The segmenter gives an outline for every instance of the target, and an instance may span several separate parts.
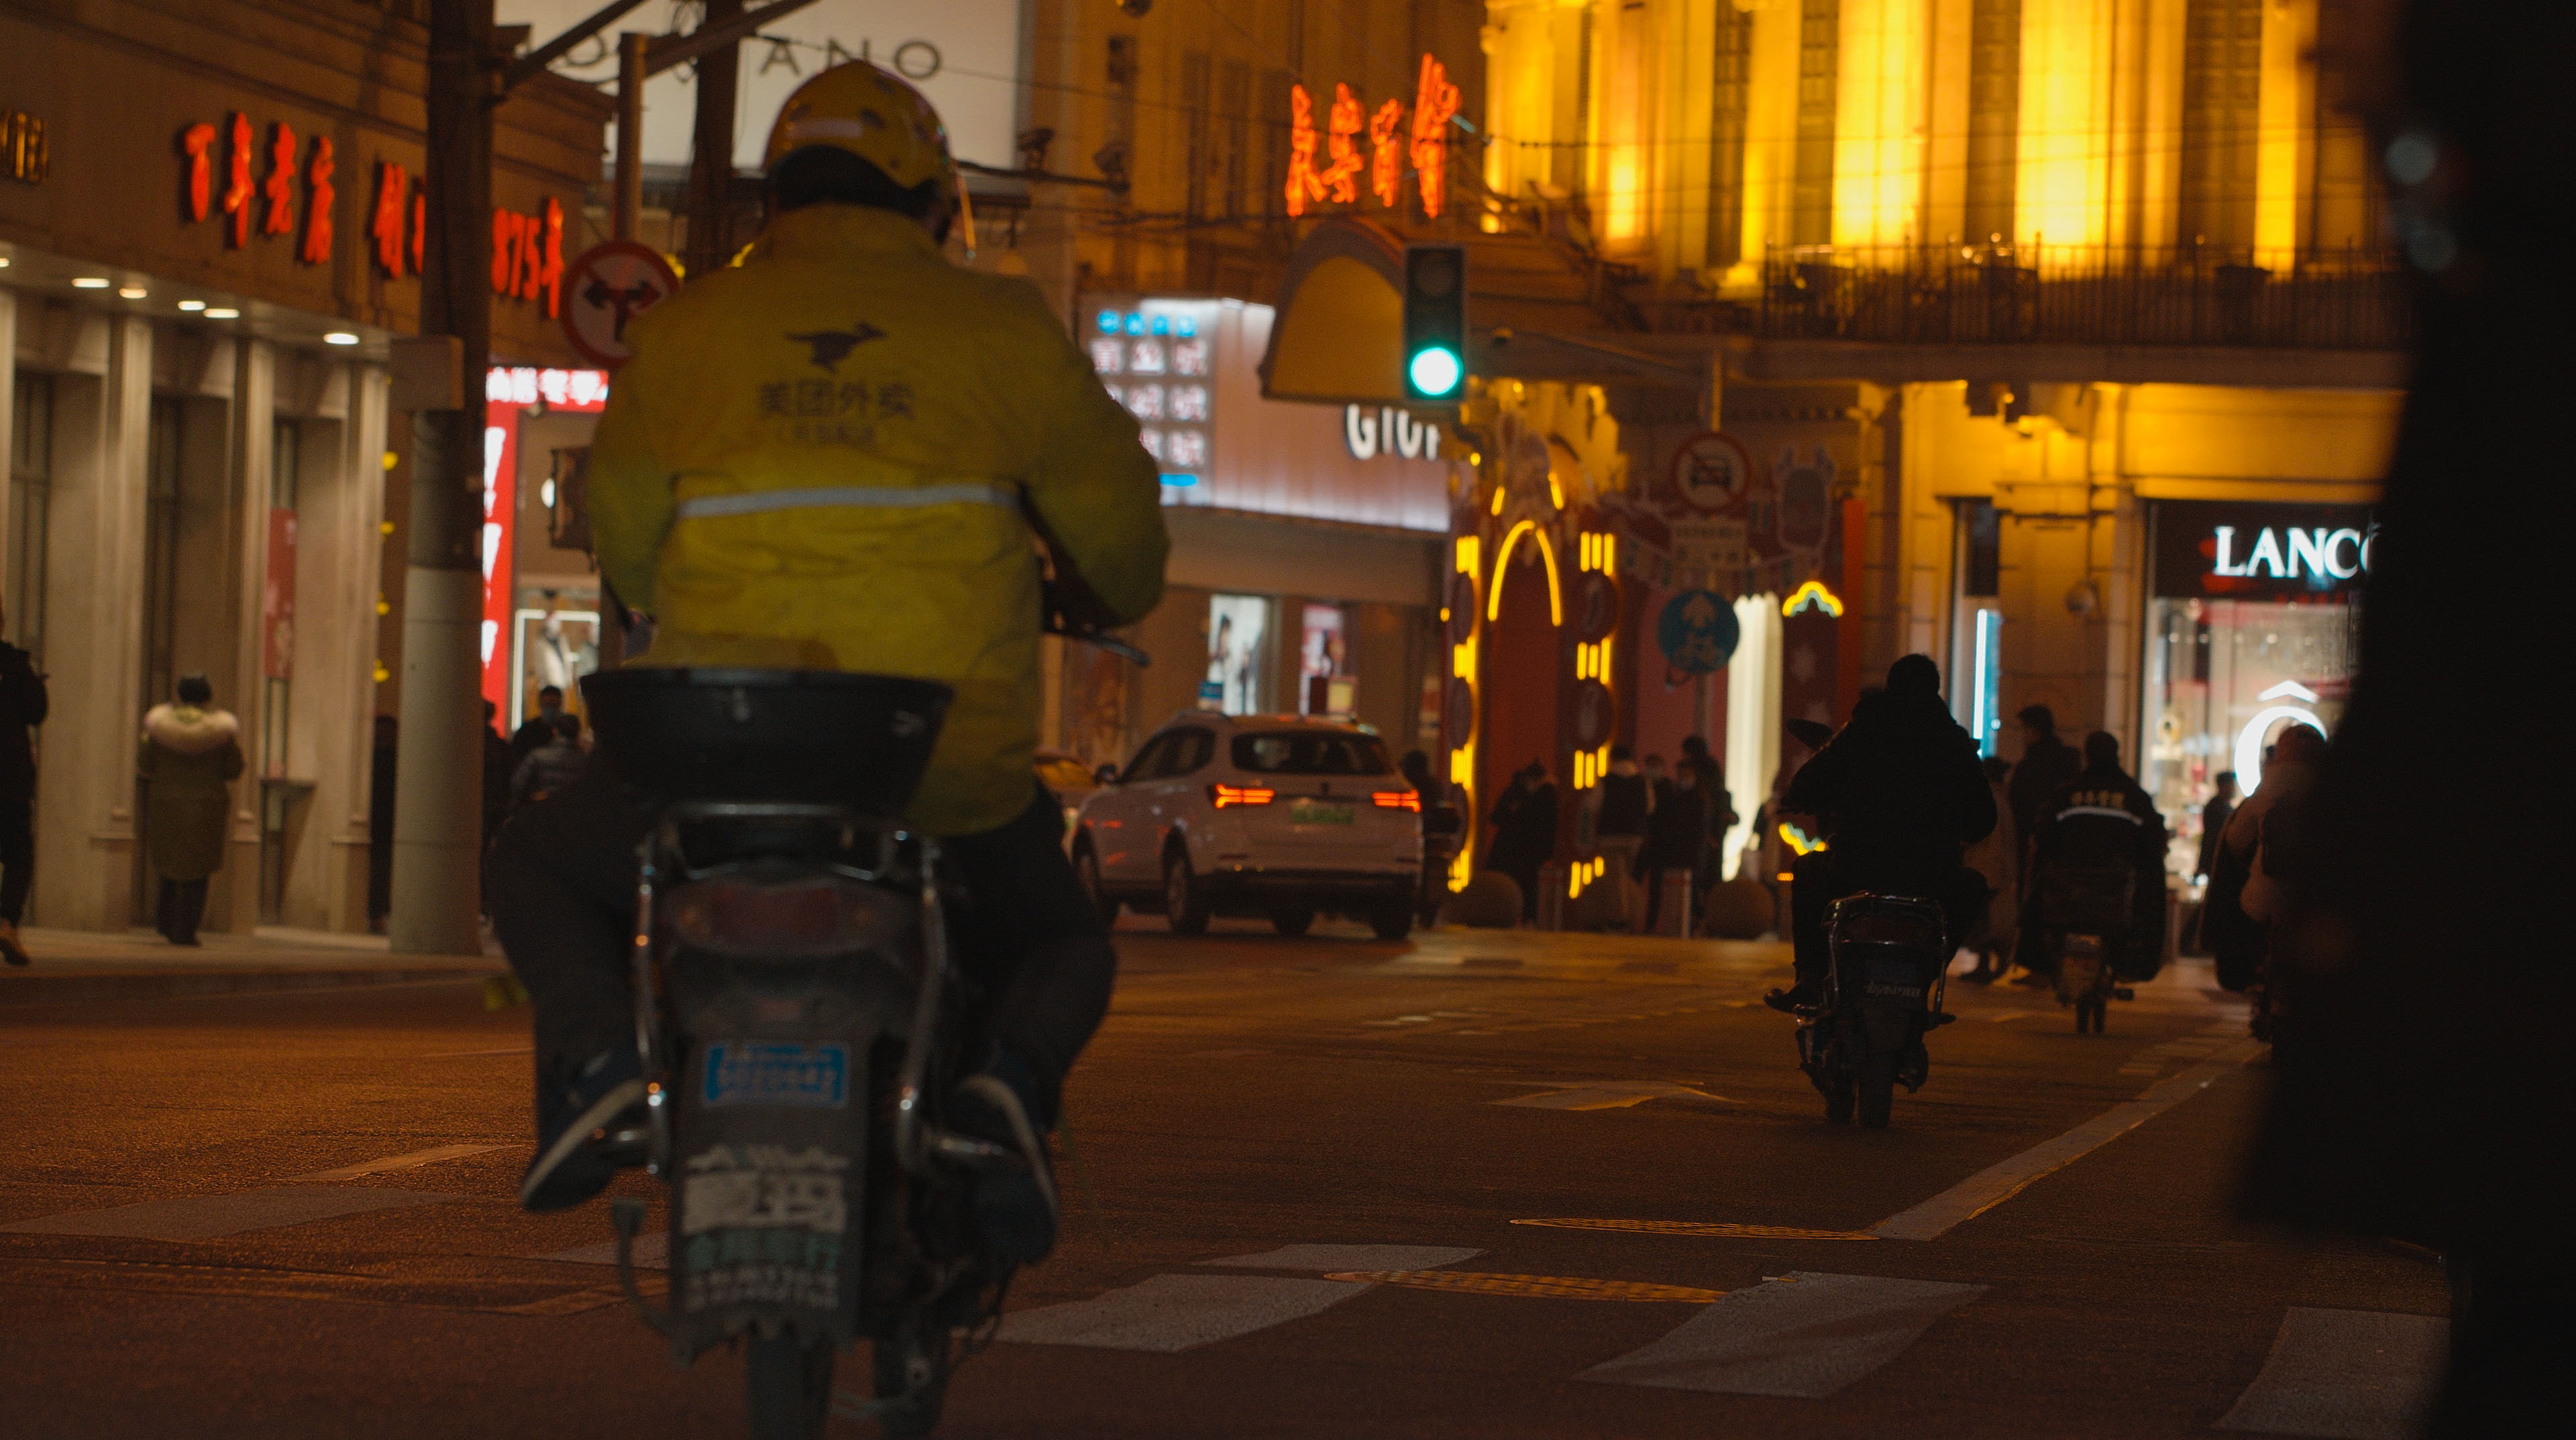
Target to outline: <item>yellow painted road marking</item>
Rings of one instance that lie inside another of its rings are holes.
[[[1590,1229],[1678,1235],[1707,1238],[1740,1238],[1873,1241],[1882,1237],[1866,1232],[1704,1222],[1578,1218],[1515,1219],[1511,1224],[1557,1228]]]
[[[1330,1273],[1325,1279],[1479,1294],[1614,1301],[1671,1302],[1705,1304],[1719,1299],[1726,1292],[1692,1287],[1571,1277],[1495,1274],[1441,1270],[1358,1271]]]

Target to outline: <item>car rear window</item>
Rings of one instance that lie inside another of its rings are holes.
[[[1231,759],[1237,769],[1264,774],[1378,776],[1393,771],[1384,742],[1374,736],[1326,731],[1289,731],[1236,735],[1231,742]]]

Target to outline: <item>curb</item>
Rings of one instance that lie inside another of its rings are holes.
[[[200,972],[155,972],[101,975],[28,975],[0,980],[0,1007],[58,1001],[156,999],[225,994],[290,991],[449,981],[486,980],[508,972],[483,967],[385,968],[355,969],[263,970]]]

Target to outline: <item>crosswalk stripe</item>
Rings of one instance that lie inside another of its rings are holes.
[[[1164,1353],[1177,1353],[1316,1314],[1371,1288],[1365,1283],[1252,1275],[1166,1274],[1086,1300],[1013,1312],[1004,1317],[998,1336],[1002,1341]]]
[[[1989,1287],[1971,1284],[1796,1272],[1729,1294],[1653,1344],[1585,1371],[1578,1379],[1701,1392],[1817,1398],[1834,1394],[1891,1362],[1949,1311],[1981,1294]]]
[[[379,1210],[426,1205],[451,1200],[452,1196],[373,1187],[336,1187],[303,1184],[228,1194],[180,1197],[100,1210],[68,1213],[0,1226],[0,1231],[173,1240],[207,1239]]]
[[[1199,1261],[1202,1266],[1325,1272],[1347,1270],[1420,1270],[1459,1263],[1485,1253],[1474,1248],[1381,1244],[1295,1244],[1264,1252]]]
[[[408,1169],[503,1149],[502,1145],[465,1143],[444,1145],[418,1151],[382,1157],[335,1169],[288,1177],[292,1183],[334,1182],[402,1169]]]
[[[637,1234],[630,1252],[632,1265],[639,1269],[667,1269],[668,1232],[665,1228]],[[617,1242],[613,1239],[537,1257],[555,1262],[607,1266],[616,1265]]]
[[[2419,1433],[2447,1362],[2449,1320],[2435,1316],[2296,1307],[2289,1309],[2260,1373],[2216,1427],[2220,1429],[2347,1440],[2403,1440]]]
[[[1714,1100],[1725,1099],[1690,1087],[1662,1082],[1597,1082],[1488,1102],[1500,1106],[1582,1111],[1632,1107],[1654,1099],[1683,1096]]]
[[[2007,1200],[2031,1184],[2078,1159],[2195,1094],[2266,1048],[2249,1040],[2146,1090],[2139,1098],[2113,1108],[2040,1145],[1993,1165],[1926,1201],[1872,1227],[1872,1233],[1887,1239],[1929,1240]]]

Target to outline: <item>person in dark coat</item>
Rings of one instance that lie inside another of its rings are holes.
[[[2028,847],[2033,871],[2026,886],[2021,931],[2037,940],[2015,958],[2035,976],[2054,975],[2059,958],[2048,942],[2076,926],[2099,924],[2111,932],[2113,967],[2126,978],[2149,978],[2160,961],[2165,921],[2164,863],[2168,833],[2152,799],[2121,766],[2118,738],[2099,730],[2085,737],[2083,770],[2042,809]]]
[[[2576,1010],[2566,898],[2573,850],[2562,775],[2543,751],[2478,742],[2476,735],[2548,737],[2564,730],[2564,705],[2546,678],[2565,664],[2565,507],[2574,465],[2557,426],[2533,421],[2532,399],[2576,389],[2576,352],[2565,343],[2576,205],[2576,7],[2559,0],[2403,0],[2385,48],[2352,64],[2374,152],[2388,154],[2418,338],[2359,616],[2354,685],[2307,801],[2263,838],[2262,867],[2285,892],[2271,963],[2293,979],[2244,1200],[2250,1215],[2370,1241],[2389,1236],[2440,1251],[2452,1286],[2446,1378],[2420,1434],[2434,1440],[2490,1440],[2560,1433],[2576,1402],[2576,1229],[2568,1225],[2570,1156],[2576,1156],[2576,1066],[2569,1065],[2568,1019]]]
[[[2023,730],[2024,748],[2007,784],[2014,829],[2021,847],[2016,859],[2027,892],[2029,849],[2043,809],[2083,768],[2082,756],[2056,737],[2054,713],[2048,705],[2035,703],[2024,707],[2016,716]]]
[[[484,722],[482,737],[482,843],[488,851],[509,811],[510,786],[516,771],[513,748],[497,729],[497,706],[487,699],[483,702]]]
[[[1511,876],[1522,890],[1523,921],[1536,920],[1539,869],[1555,851],[1559,818],[1558,793],[1543,762],[1534,759],[1518,773],[1497,804],[1491,819],[1496,831],[1488,848],[1487,867]]]
[[[146,714],[137,767],[144,787],[146,852],[153,869],[161,878],[156,909],[156,929],[174,945],[197,946],[210,877],[222,867],[233,806],[230,785],[245,769],[237,719],[229,712],[212,708],[213,688],[203,675],[189,675],[176,682],[173,701],[155,706]]]
[[[1863,695],[1849,723],[1802,767],[1790,788],[1786,810],[1820,818],[1831,838],[1821,866],[1810,856],[1792,868],[1796,984],[1765,998],[1775,1009],[1792,1010],[1820,1003],[1829,957],[1824,923],[1831,900],[1864,891],[1924,897],[1943,906],[1952,938],[1965,935],[1985,892],[1981,878],[1961,863],[1962,848],[1989,834],[1998,819],[1975,741],[1957,724],[1939,693],[1940,672],[1929,656],[1903,656],[1890,667],[1884,690]]]
[[[374,717],[371,755],[368,823],[369,833],[369,874],[368,917],[371,932],[382,933],[389,914],[395,828],[399,723],[396,715],[380,714]]]
[[[512,813],[569,787],[585,770],[589,756],[580,743],[582,727],[578,716],[560,711],[552,719],[555,739],[531,752],[521,763],[511,780],[510,805]]]
[[[36,775],[31,729],[45,722],[49,706],[46,678],[35,671],[28,651],[0,642],[0,955],[10,966],[26,966],[29,962],[18,931],[31,885],[35,853],[32,823]]]
[[[1639,913],[1636,903],[1636,864],[1646,842],[1654,794],[1626,744],[1614,744],[1610,749],[1608,769],[1594,789],[1591,822],[1593,845],[1605,865],[1604,874],[1616,899],[1615,928],[1630,930]]]
[[[1424,853],[1417,894],[1417,918],[1426,928],[1437,921],[1441,904],[1450,889],[1450,865],[1460,845],[1461,816],[1450,800],[1450,787],[1433,770],[1428,755],[1420,749],[1406,751],[1398,768],[1419,796]]]
[[[1668,780],[1661,777],[1661,757],[1649,756],[1647,770],[1654,805],[1649,817],[1646,842],[1640,851],[1636,866],[1648,885],[1643,929],[1652,934],[1657,931],[1666,901],[1666,876],[1675,871],[1696,874],[1706,847],[1708,793],[1701,785],[1697,769],[1685,763]],[[1685,904],[1684,933],[1689,929],[1689,907]],[[1683,897],[1675,896],[1672,903],[1683,904]]]
[[[515,776],[519,767],[530,754],[554,741],[557,736],[556,719],[564,713],[565,693],[559,686],[545,685],[538,691],[538,713],[524,721],[512,735],[509,742],[510,756],[506,773]]]

